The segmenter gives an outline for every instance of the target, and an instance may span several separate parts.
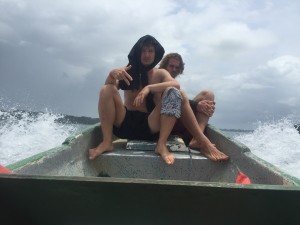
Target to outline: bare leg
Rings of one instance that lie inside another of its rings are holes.
[[[103,141],[95,148],[89,150],[88,155],[89,153],[89,160],[93,160],[104,152],[113,150],[112,139],[112,133],[113,125],[119,125],[123,121],[126,112],[124,107],[122,101],[121,97],[117,89],[112,85],[104,85],[100,92],[98,105],[98,109],[103,137]]]
[[[195,116],[196,116],[197,121],[200,128],[203,133],[207,125],[209,120],[209,116],[206,114],[200,111],[197,111]],[[203,90],[205,91],[200,92],[193,100],[199,103],[200,102],[204,100],[208,100],[209,101],[214,102],[214,94],[212,91],[208,90]],[[198,143],[195,138],[192,138],[192,139],[189,144],[189,148],[190,147],[194,149],[200,149],[200,147]]]
[[[206,100],[214,102],[214,93],[212,91],[206,90],[201,92],[193,99],[193,100],[199,103],[201,101]],[[206,125],[207,126],[209,119],[209,115],[208,117],[205,113],[197,111],[196,116],[196,118],[201,129],[203,133],[205,129]]]
[[[228,160],[229,157],[222,152],[217,149],[215,145],[211,143],[207,137],[206,137],[198,124],[194,114],[189,104],[187,96],[182,92],[183,99],[182,106],[182,114],[180,119],[185,126],[193,136],[197,142],[200,149],[201,153],[210,159],[214,161],[219,161]]]
[[[150,129],[153,133],[158,133],[156,132],[160,131],[160,135],[155,150],[156,153],[161,155],[162,159],[164,160],[166,164],[170,165],[174,163],[175,162],[175,158],[173,154],[169,152],[168,148],[167,147],[167,141],[170,134],[176,122],[177,118],[174,116],[170,116],[162,114],[161,113],[161,102],[160,102],[151,113],[148,118],[148,122]]]
[[[168,138],[172,130],[177,119],[175,118],[177,117],[171,116],[161,115],[161,120],[160,118],[161,123],[160,134],[159,139],[156,146],[155,151],[156,153],[161,155],[162,159],[164,160],[166,164],[170,165],[174,163],[175,159],[174,155],[171,153],[169,151],[166,145],[167,143]]]

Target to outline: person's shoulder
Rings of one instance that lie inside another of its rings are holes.
[[[164,69],[160,68],[154,68],[154,73],[162,76],[168,75],[168,71]]]

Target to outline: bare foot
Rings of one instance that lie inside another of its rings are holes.
[[[210,159],[214,161],[225,161],[229,159],[229,156],[228,156],[222,152],[220,151],[212,144],[212,145],[206,148],[201,148],[200,152],[204,155]]]
[[[190,141],[189,146],[191,149],[200,150],[200,144],[198,144],[198,143],[194,138]]]
[[[198,150],[200,151],[201,147],[199,143],[198,145],[198,142],[194,139],[192,139],[189,144],[189,146],[191,149]],[[216,147],[215,143],[214,145],[213,143],[212,145]]]
[[[103,142],[99,144],[96,148],[90,149],[89,148],[88,154],[89,160],[93,160],[95,159],[104,152],[108,151],[112,151],[113,150],[113,146],[112,143],[108,144],[106,144]]]
[[[165,162],[167,165],[171,165],[174,164],[175,160],[175,158],[173,154],[169,152],[168,148],[164,145],[157,145],[155,151],[155,153],[160,154],[162,158]]]
[[[189,147],[193,149],[198,150],[205,156],[210,159],[214,161],[225,161],[229,159],[229,156],[220,151],[216,148],[215,144],[208,144],[205,146],[201,146],[198,142],[193,139],[190,143],[189,146]]]

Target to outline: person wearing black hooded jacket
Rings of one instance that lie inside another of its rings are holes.
[[[140,38],[133,47],[128,56],[129,62],[127,66],[119,69],[115,69],[110,72],[103,87],[100,92],[98,108],[103,136],[103,141],[95,148],[89,150],[89,158],[91,161],[104,152],[113,150],[112,135],[113,134],[120,138],[129,139],[152,140],[158,140],[155,152],[161,155],[166,164],[173,164],[175,159],[173,155],[167,149],[166,143],[172,129],[177,119],[175,116],[161,114],[161,108],[162,94],[171,88],[175,88],[179,94],[180,85],[166,70],[154,68],[164,55],[164,49],[156,39],[149,34]],[[119,92],[119,88],[124,90],[124,105]],[[179,100],[182,97],[178,96]]]

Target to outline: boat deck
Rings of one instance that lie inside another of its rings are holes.
[[[88,160],[87,153],[89,149],[95,147],[100,143],[102,136],[100,126],[94,126],[77,135],[69,138],[60,146],[22,161],[8,167],[18,174],[60,176],[93,177],[132,178],[142,179],[165,180],[196,181],[207,182],[234,183],[239,170],[246,174],[251,180],[255,184],[290,185],[299,185],[299,180],[282,172],[277,168],[252,154],[250,150],[245,146],[230,139],[221,132],[210,126],[206,129],[206,134],[217,147],[226,154],[230,156],[230,160],[223,162],[214,162],[202,156],[199,152],[180,146],[174,149],[175,161],[174,165],[169,166],[164,163],[160,156],[153,151],[153,146],[147,145],[150,149],[132,144],[126,147],[128,141],[124,140],[116,140],[114,143],[114,151],[105,153],[93,161]]]

